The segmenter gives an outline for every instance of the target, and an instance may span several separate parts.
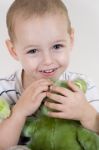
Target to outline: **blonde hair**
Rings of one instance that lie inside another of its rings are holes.
[[[22,19],[27,19],[33,16],[39,16],[39,17],[49,13],[57,14],[58,13],[64,14],[66,16],[68,27],[68,31],[70,34],[71,30],[71,23],[69,18],[67,9],[65,5],[62,1],[63,0],[15,0],[10,7],[7,14],[6,21],[8,30],[8,34],[9,34],[11,41],[12,39],[12,42],[15,37],[14,28],[15,20],[19,18],[21,15]]]

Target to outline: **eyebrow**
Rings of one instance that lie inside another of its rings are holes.
[[[35,47],[39,47],[39,45],[28,45],[23,48],[25,49]]]
[[[25,49],[35,47],[41,47],[38,45],[34,45],[30,44],[32,45],[28,45],[23,48]],[[52,44],[62,42],[66,42],[66,40],[57,40],[53,42],[52,43]]]
[[[62,42],[66,42],[66,40],[57,40],[52,43],[55,43]]]

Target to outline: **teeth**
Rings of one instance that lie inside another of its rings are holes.
[[[48,73],[50,73],[56,70],[57,69],[50,69],[48,70],[41,70],[41,72]]]
[[[50,73],[54,71],[54,69],[50,69],[52,70],[46,70],[42,72],[49,73]]]

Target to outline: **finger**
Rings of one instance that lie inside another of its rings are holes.
[[[36,89],[34,90],[36,91],[32,91],[32,95],[33,95],[32,97],[33,101],[35,97],[36,97],[41,93],[45,92],[45,94],[48,89],[48,86],[42,86],[44,87],[39,87]]]
[[[68,81],[67,83],[69,87],[73,92],[77,92],[82,91],[77,87],[78,86],[74,84],[73,81]]]
[[[42,83],[43,84],[44,83],[48,83],[53,84],[53,82],[49,79],[41,79],[37,82],[41,84]]]
[[[65,97],[61,95],[49,92],[47,92],[47,97],[53,100],[54,101],[58,102],[59,103],[64,103],[66,97]]]
[[[35,91],[35,90],[40,88],[43,89],[43,86],[47,86],[49,88],[50,85],[51,87],[52,83],[51,82],[43,80],[43,82],[36,82],[31,84],[28,88],[28,90],[33,91],[31,92]]]
[[[41,103],[46,96],[46,92],[42,92],[44,93],[40,93],[39,96],[38,94],[35,100],[36,103],[39,104],[40,107]]]
[[[63,87],[55,86],[54,85],[50,87],[51,91],[52,92],[53,92],[57,93],[66,97],[70,94],[71,94],[71,91],[68,89]]]
[[[45,106],[46,106],[51,109],[59,111],[63,111],[61,110],[63,109],[61,104],[54,103],[50,102],[45,102]]]
[[[48,86],[52,85],[52,82],[49,80],[45,80],[43,79],[39,81],[36,83],[36,86],[39,86],[42,85],[40,86],[44,85],[48,85]],[[33,85],[34,87],[34,84]]]
[[[50,117],[57,118],[61,118],[62,119],[63,118],[64,120],[64,113],[62,112],[56,112],[48,111],[47,115]]]

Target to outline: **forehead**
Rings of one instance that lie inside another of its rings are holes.
[[[23,38],[23,35],[25,39],[26,38],[28,37],[28,41],[32,36],[32,39],[38,37],[38,39],[40,38],[44,38],[46,39],[49,35],[49,39],[51,35],[51,38],[57,36],[55,37],[60,36],[65,36],[67,32],[68,25],[67,20],[65,15],[44,15],[46,16],[38,17],[34,16],[28,19],[26,19],[26,20],[21,17],[17,19],[16,18],[15,29],[15,34],[16,38]]]

